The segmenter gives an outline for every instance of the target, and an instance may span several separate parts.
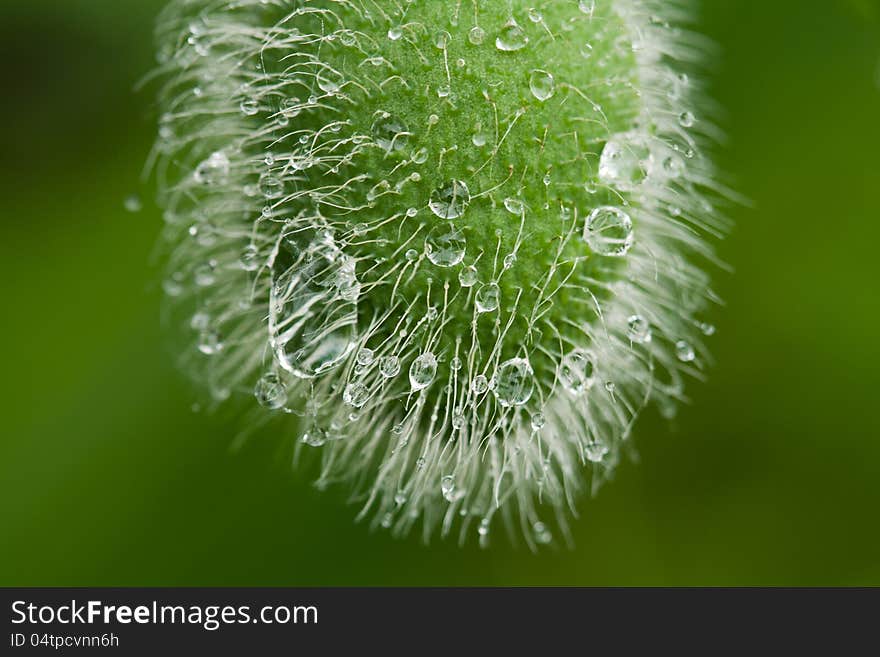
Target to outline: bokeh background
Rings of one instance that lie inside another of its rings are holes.
[[[159,323],[158,269],[151,258],[161,220],[139,178],[154,132],[152,94],[134,92],[135,83],[153,67],[152,21],[164,0],[4,0],[0,5],[0,301],[0,585],[880,585],[880,369],[878,247],[880,240],[880,9],[876,0],[705,0],[700,27],[722,46],[710,78],[731,140],[720,160],[755,206],[734,209],[737,227],[721,251],[737,272],[717,280],[727,306],[713,318],[719,329],[713,344],[718,362],[707,384],[691,386],[693,402],[672,425],[649,413],[637,428],[641,463],[621,466],[615,482],[584,503],[575,527],[576,548],[534,554],[499,540],[489,552],[439,541],[425,548],[416,539],[397,541],[355,523],[341,493],[320,494],[278,454],[278,438],[264,431],[238,453],[229,450],[236,425],[228,415],[193,412],[194,392],[174,365]],[[122,201],[134,191],[146,196],[143,212],[127,213]]]

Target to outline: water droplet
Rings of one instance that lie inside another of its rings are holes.
[[[679,360],[687,363],[695,361],[696,355],[694,349],[687,341],[681,340],[675,344],[676,355]]]
[[[543,17],[541,13],[537,9],[533,8],[529,8],[528,13],[529,20],[534,23],[540,23],[543,21]]]
[[[485,41],[486,33],[484,29],[478,26],[474,26],[468,33],[468,38],[471,44],[476,45],[481,45]]]
[[[266,199],[275,199],[284,195],[284,184],[277,178],[269,173],[265,173],[260,177],[259,186],[260,192]]]
[[[240,111],[246,116],[252,116],[256,115],[259,111],[259,105],[258,101],[252,98],[243,98],[240,103]]]
[[[461,358],[455,356],[450,362],[450,369],[455,372],[460,371],[463,365]]]
[[[486,393],[489,388],[489,384],[488,379],[484,375],[480,374],[473,379],[471,387],[473,392],[477,395],[482,395]]]
[[[467,185],[461,180],[452,180],[435,190],[431,196],[429,207],[436,216],[448,220],[456,219],[462,216],[470,202],[471,196]]]
[[[538,412],[531,416],[531,426],[533,431],[540,431],[546,424],[546,416],[542,413]]]
[[[499,305],[500,295],[500,289],[497,283],[492,282],[481,286],[477,292],[475,297],[477,312],[482,313],[491,312],[497,309]]]
[[[257,382],[254,391],[254,396],[260,405],[272,410],[277,410],[283,408],[287,401],[287,391],[286,387],[277,374],[269,373],[261,377]]]
[[[436,375],[437,369],[437,361],[435,355],[431,352],[425,352],[415,359],[412,364],[409,371],[409,379],[413,391],[419,391],[424,389],[431,385]]]
[[[609,451],[608,447],[603,443],[593,439],[586,444],[584,448],[585,455],[590,462],[597,463],[601,462],[608,453]]]
[[[528,45],[529,39],[522,27],[511,17],[507,23],[503,26],[497,38],[495,43],[498,50],[506,52],[519,51]]]
[[[369,390],[362,382],[354,382],[347,385],[343,392],[343,402],[348,405],[357,408],[363,407],[369,399]]]
[[[607,141],[601,154],[599,166],[599,177],[601,181],[609,185],[614,185],[626,190],[633,190],[642,183],[648,175],[650,166],[651,153],[643,137],[634,133],[626,133],[613,136]]]
[[[452,267],[462,262],[466,252],[467,242],[462,232],[451,224],[436,226],[427,236],[425,240],[425,252],[430,262],[441,267]]]
[[[610,206],[603,206],[592,211],[586,221],[583,237],[594,253],[604,256],[615,257],[621,257],[626,255],[634,244],[634,235],[632,221],[629,215],[621,209]]]
[[[578,5],[579,9],[582,13],[592,17],[594,13],[595,9],[595,0],[579,0]]]
[[[445,31],[440,31],[435,35],[434,42],[435,47],[444,51],[448,46],[452,38],[450,33],[444,30]]]
[[[407,145],[409,134],[406,126],[401,122],[388,114],[383,114],[372,124],[372,133],[375,143],[388,153],[404,150]]]
[[[707,323],[703,323],[699,326],[701,331],[706,337],[713,336],[716,332],[716,328],[714,325]]]
[[[243,250],[239,259],[239,263],[242,269],[249,272],[256,271],[260,265],[260,253],[258,247],[253,244],[248,244]]]
[[[313,378],[339,365],[354,347],[356,337],[358,284],[355,275],[355,260],[341,251],[327,235],[314,240],[301,253],[289,248],[279,252],[273,263],[269,318],[270,339],[279,363],[284,369],[301,378]]]
[[[503,202],[505,208],[508,212],[517,216],[522,216],[525,211],[525,203],[520,199],[508,197]]]
[[[399,358],[396,356],[387,356],[381,358],[379,362],[379,373],[385,378],[393,378],[399,374],[401,367]]]
[[[552,543],[552,534],[543,522],[535,522],[533,526],[534,537],[536,542],[542,545],[546,545]]]
[[[573,395],[579,395],[592,388],[595,382],[595,366],[593,354],[585,350],[578,349],[567,354],[562,360],[558,369],[558,379],[564,388]]]
[[[503,363],[499,366],[494,378],[493,393],[501,406],[506,407],[521,406],[527,403],[534,393],[534,372],[528,360],[520,358],[514,358]]]
[[[532,95],[538,100],[543,102],[551,98],[555,92],[555,83],[553,75],[546,71],[542,70],[533,70],[530,76],[529,85]]]
[[[358,364],[364,367],[368,367],[373,364],[375,358],[375,354],[373,350],[368,348],[363,348],[358,352],[357,359]]]
[[[230,172],[230,161],[227,155],[220,151],[214,153],[198,165],[194,173],[194,178],[197,183],[209,186],[224,184],[227,180]]]
[[[456,500],[455,489],[455,481],[453,476],[448,475],[441,478],[441,492],[443,496],[447,501],[452,502]]]
[[[504,257],[503,262],[503,269],[507,270],[511,269],[517,261],[517,257],[515,253],[510,253]]]
[[[224,346],[217,331],[209,329],[206,329],[201,332],[198,343],[198,349],[202,354],[210,356],[215,355],[223,350]]]
[[[688,111],[687,111],[680,114],[679,119],[679,123],[682,127],[687,128],[693,127],[696,121],[694,114]]]
[[[387,35],[390,40],[395,41],[399,40],[403,35],[403,31],[400,26],[396,26],[389,29]]]
[[[302,436],[302,442],[307,445],[313,447],[320,447],[326,444],[328,438],[326,429],[318,427],[314,427]]]
[[[139,196],[135,194],[127,196],[124,202],[124,206],[126,210],[131,213],[136,213],[141,211],[143,206],[142,202]]]
[[[632,315],[627,319],[628,328],[627,335],[630,340],[635,343],[644,344],[651,342],[652,338],[652,332],[650,324],[645,318],[640,315]]]
[[[478,271],[474,266],[470,265],[461,269],[458,277],[461,287],[465,288],[469,288],[476,284],[478,277]]]

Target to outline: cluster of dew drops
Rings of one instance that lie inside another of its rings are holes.
[[[290,325],[290,317],[278,317],[272,340],[277,364],[300,379],[312,379],[342,363],[357,347],[356,312],[360,286],[354,274],[354,261],[330,243],[316,247],[309,245],[304,251],[314,277],[333,269],[332,293],[348,306],[347,315],[332,332],[322,332],[325,344],[304,344],[302,334],[284,335],[284,327]],[[497,311],[501,303],[501,289],[496,279],[481,285],[475,265],[466,265],[467,239],[455,222],[466,214],[473,195],[465,181],[454,178],[432,191],[426,207],[442,221],[425,235],[423,252],[407,249],[405,258],[412,262],[424,257],[435,267],[445,269],[460,267],[457,278],[462,289],[474,288],[474,307],[478,315]],[[598,181],[621,192],[634,191],[651,176],[681,176],[690,153],[670,151],[658,158],[646,137],[637,130],[609,137],[600,154]],[[628,208],[606,205],[592,209],[585,217],[581,237],[595,255],[624,259],[635,244],[634,222]],[[491,392],[501,408],[522,407],[529,403],[536,389],[535,375],[528,358],[512,358],[498,365],[493,375],[476,374],[468,385],[477,397]],[[561,357],[556,377],[569,394],[584,394],[595,384],[595,356],[588,349],[577,349]],[[313,295],[326,294],[327,285],[313,285],[306,277],[303,291],[285,295],[278,281],[273,281],[271,313],[297,314],[300,307],[314,303]],[[285,379],[275,370],[261,375],[253,391],[258,403],[271,410],[286,409],[289,393]],[[405,369],[398,354],[378,354],[362,345],[355,355],[357,373],[374,368],[383,380],[396,379]],[[430,387],[438,375],[438,356],[429,350],[415,357],[406,372],[411,392],[417,393]],[[224,152],[215,152],[197,166],[192,177],[197,183],[214,187],[230,177],[231,162]],[[402,149],[408,129],[388,115],[379,117],[372,129],[374,142],[388,151]],[[528,32],[512,16],[494,38],[494,47],[501,52],[516,52],[529,46]],[[200,333],[197,349],[206,356],[216,355],[225,348],[221,336],[211,328],[207,314],[199,311],[192,317],[191,326]],[[545,103],[556,95],[557,83],[552,72],[536,68],[529,73],[528,89],[537,102]],[[373,394],[364,382],[354,379],[343,388],[342,401],[356,412],[367,404]],[[632,343],[647,344],[652,340],[652,326],[646,318],[637,314],[627,317],[626,335]],[[251,195],[261,195],[271,203],[283,195],[283,183],[271,176],[263,176]],[[208,262],[194,270],[196,286],[204,288],[214,285],[216,262]],[[250,244],[241,255],[240,267],[251,273],[261,267],[259,248]],[[328,431],[312,426],[301,441],[317,448],[328,440]],[[683,364],[695,361],[695,350],[683,339],[675,344],[676,356]],[[481,46],[490,38],[482,27],[474,26],[466,36],[471,45]],[[503,205],[510,214],[524,217],[527,210],[520,199],[506,198]],[[252,117],[259,112],[259,102],[245,97],[238,107],[244,116]],[[587,447],[588,459],[599,463],[609,449],[597,443]],[[454,478],[444,475],[440,488],[445,499],[455,499]],[[171,296],[180,295],[183,283],[179,274],[166,281],[165,290]],[[542,412],[534,412],[530,422],[533,432],[539,432],[547,422]],[[683,129],[693,127],[697,118],[687,110],[677,118]],[[591,0],[577,0],[580,11],[592,17],[596,4]],[[433,38],[437,48],[445,49],[451,36],[442,30]],[[489,137],[478,130],[473,136],[474,146],[485,146]],[[403,37],[402,27],[390,27],[386,37],[393,41]],[[527,18],[536,25],[545,21],[540,12],[531,8]],[[413,154],[413,163],[422,164],[428,160],[426,149]],[[504,257],[504,271],[516,265],[516,253]],[[461,359],[454,358],[449,367],[454,372],[462,369]],[[677,94],[689,83],[686,76],[679,77]],[[139,209],[139,203],[130,198],[125,206],[132,211]],[[452,427],[463,424],[464,416],[453,414]],[[590,58],[593,49],[586,43],[580,54]],[[294,107],[279,116],[288,119],[300,109]],[[199,227],[192,227],[189,234],[198,240]],[[447,87],[436,90],[441,97],[451,92]],[[405,213],[410,218],[419,211],[413,207]],[[711,326],[703,325],[704,334],[715,332]],[[584,186],[595,191],[596,184],[590,181]],[[542,525],[536,532],[549,537]],[[315,257],[321,261],[313,273]]]

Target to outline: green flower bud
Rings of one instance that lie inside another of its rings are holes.
[[[712,298],[705,269],[715,258],[703,235],[717,234],[724,224],[713,207],[714,171],[704,155],[712,127],[695,83],[681,71],[703,52],[703,42],[676,24],[688,16],[686,3],[645,0],[376,0],[242,0],[219,2],[174,1],[159,21],[160,56],[166,81],[156,158],[171,254],[167,293],[195,312],[187,321],[194,338],[187,365],[220,397],[247,390],[269,411],[299,415],[300,448],[322,452],[321,483],[341,481],[353,486],[365,514],[401,535],[420,524],[424,534],[474,531],[485,542],[497,514],[534,545],[551,541],[551,524],[565,534],[567,510],[589,480],[598,485],[613,470],[639,411],[652,401],[669,414],[683,395],[683,376],[700,372],[706,360],[701,314]]]

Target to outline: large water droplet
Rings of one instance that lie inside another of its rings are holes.
[[[425,242],[425,252],[429,260],[434,264],[441,267],[452,267],[462,262],[466,252],[467,243],[462,231],[456,228],[451,224],[436,226],[427,236]]]
[[[594,253],[604,256],[617,257],[625,256],[631,248],[634,242],[633,224],[629,215],[621,209],[610,206],[604,206],[594,209],[586,220],[583,237]]]
[[[594,463],[598,463],[602,461],[609,451],[608,447],[603,443],[594,439],[591,440],[585,445],[584,450],[586,456],[588,460]]]
[[[555,83],[553,75],[546,71],[542,70],[533,70],[530,76],[529,84],[530,90],[533,96],[540,101],[543,102],[551,98],[555,92]]]
[[[579,349],[569,353],[562,360],[558,369],[558,379],[564,388],[573,395],[579,395],[591,388],[595,382],[595,376],[594,355],[588,351]]]
[[[533,394],[535,385],[533,370],[528,360],[520,358],[515,358],[502,363],[498,368],[494,378],[493,392],[500,405],[504,407],[520,406],[526,404]]]
[[[287,246],[294,239],[283,240],[273,262],[269,318],[270,340],[278,361],[284,369],[301,378],[313,378],[339,365],[353,348],[356,340],[357,302],[359,287],[354,276],[355,260],[341,251],[328,236],[313,240],[303,251],[298,251],[295,246]]]
[[[455,487],[455,481],[453,476],[446,475],[441,480],[441,492],[443,496],[447,501],[452,502],[456,500]]]
[[[436,375],[438,363],[435,355],[431,352],[425,352],[415,359],[412,364],[409,371],[409,379],[413,391],[419,391],[424,389],[431,385]]]
[[[462,180],[453,180],[434,190],[431,196],[429,207],[434,214],[442,219],[451,220],[461,217],[467,208],[471,198],[468,186]]]
[[[496,48],[501,51],[508,52],[517,51],[522,49],[528,44],[529,39],[522,27],[512,17],[502,28],[496,39]]]

